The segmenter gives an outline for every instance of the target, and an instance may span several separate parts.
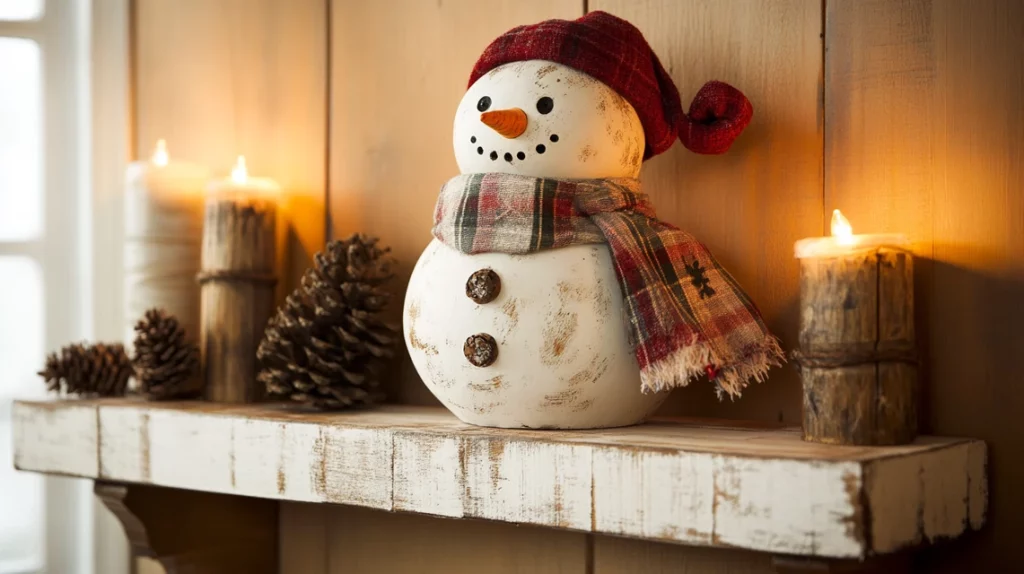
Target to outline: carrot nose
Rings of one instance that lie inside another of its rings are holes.
[[[506,138],[513,139],[525,132],[528,123],[526,113],[520,108],[507,109],[483,112],[480,118],[482,123],[490,127],[498,133]]]

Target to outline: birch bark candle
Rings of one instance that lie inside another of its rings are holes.
[[[201,361],[206,384],[205,397],[212,401],[238,403],[259,401],[265,392],[256,383],[256,352],[267,322],[273,311],[275,275],[275,247],[277,208],[280,190],[276,182],[267,178],[249,177],[244,158],[240,157],[230,177],[210,183],[206,202],[202,249],[202,271],[197,275],[201,288]]]
[[[149,160],[134,162],[126,169],[124,262],[125,270],[125,342],[130,343],[134,337],[134,325],[150,307],[160,307],[177,317],[190,340],[198,342],[199,308],[199,288],[194,279],[200,265],[200,252],[207,171],[200,166],[179,161],[171,161],[164,140],[158,140],[153,156]]]
[[[800,313],[799,350],[793,354],[800,366],[803,390],[803,440],[832,444],[875,445],[908,443],[915,437],[917,425],[917,384],[916,351],[913,315],[913,260],[908,239],[902,235],[853,235],[849,223],[837,209],[833,215],[831,237],[802,239],[795,244],[795,253],[800,262]]]

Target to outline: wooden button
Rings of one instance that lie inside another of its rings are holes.
[[[479,367],[486,367],[494,363],[498,355],[498,347],[494,338],[485,332],[469,336],[464,343],[464,353],[468,361],[472,364]]]
[[[498,275],[492,270],[488,268],[479,270],[473,273],[466,282],[466,296],[479,304],[486,304],[496,299],[500,292],[501,288],[501,281]]]

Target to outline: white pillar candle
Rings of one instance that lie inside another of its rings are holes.
[[[230,177],[210,182],[206,204],[200,277],[202,306],[200,343],[207,399],[220,402],[255,402],[263,396],[263,389],[256,383],[256,351],[273,308],[275,274],[277,203],[282,193],[278,184],[271,179],[248,176],[244,157],[240,157]]]
[[[194,278],[199,269],[205,193],[208,172],[199,165],[170,160],[164,140],[159,140],[151,159],[131,163],[126,171],[124,267],[125,271],[125,342],[131,345],[134,335],[134,325],[149,307],[161,307],[178,318],[189,339],[198,342],[199,308],[199,288]]]

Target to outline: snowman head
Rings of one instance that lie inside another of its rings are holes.
[[[642,161],[668,150],[678,138],[691,151],[704,154],[724,153],[752,119],[752,106],[738,89],[721,82],[708,82],[698,92],[687,113],[683,109],[678,90],[639,30],[627,21],[597,10],[574,21],[550,20],[506,31],[486,48],[470,75],[469,87],[458,108],[454,124],[453,141],[457,162],[462,173],[499,172],[565,179],[637,177]]]
[[[467,91],[456,111],[452,141],[461,173],[501,172],[533,176],[571,179],[637,177],[642,164],[645,146],[644,131],[636,111],[628,101],[603,83],[584,73],[559,63],[542,60],[529,60],[504,64],[481,76]]]

